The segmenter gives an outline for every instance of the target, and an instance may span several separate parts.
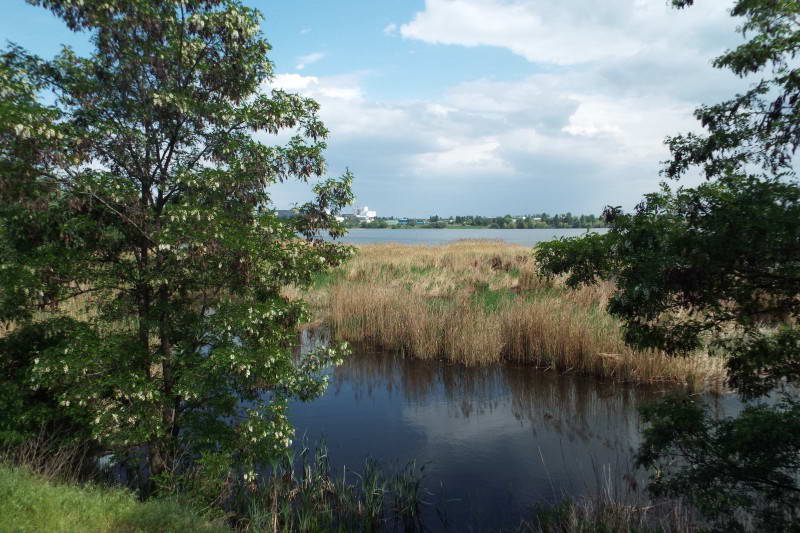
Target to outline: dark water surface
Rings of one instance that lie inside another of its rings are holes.
[[[349,232],[341,241],[350,244],[367,244],[393,242],[404,244],[440,245],[463,239],[481,239],[502,240],[511,244],[517,244],[525,246],[533,246],[541,242],[566,237],[578,236],[586,233],[586,229],[363,229],[358,228],[349,230]],[[590,230],[594,232],[605,233],[607,229],[602,228]]]
[[[637,409],[643,402],[658,397],[661,391],[601,383],[592,379],[541,372],[525,367],[502,365],[474,367],[402,358],[387,353],[356,353],[332,373],[330,385],[324,396],[313,402],[292,404],[291,417],[299,436],[313,442],[323,437],[328,445],[332,464],[340,473],[343,466],[360,471],[366,457],[377,459],[386,467],[401,466],[411,459],[424,466],[425,500],[432,504],[423,508],[425,523],[431,531],[496,531],[518,525],[522,517],[530,517],[530,507],[537,502],[552,502],[596,492],[604,475],[619,480],[630,471],[633,452],[640,441],[640,426]],[[439,515],[445,514],[448,528]]]

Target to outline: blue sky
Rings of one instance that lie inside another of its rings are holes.
[[[546,0],[303,0],[281,1],[245,0],[265,13],[264,33],[273,46],[272,58],[277,71],[272,85],[314,96],[322,104],[322,115],[332,132],[327,153],[331,175],[350,168],[357,177],[354,186],[358,203],[378,210],[380,215],[413,216],[468,214],[494,215],[548,212],[599,213],[606,204],[633,206],[643,194],[657,188],[659,163],[668,156],[662,144],[664,136],[697,128],[690,112],[699,104],[719,101],[743,86],[742,81],[710,67],[712,57],[741,41],[727,12],[732,2],[716,0],[677,13],[663,0]],[[53,55],[64,42],[82,52],[89,51],[85,36],[72,34],[46,11],[17,0],[6,0],[0,22],[0,36],[47,57]],[[281,209],[308,197],[307,187],[290,183],[274,189],[273,200]]]

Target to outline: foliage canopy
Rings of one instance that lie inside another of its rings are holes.
[[[759,78],[750,89],[722,103],[700,107],[695,114],[706,132],[666,138],[672,156],[663,169],[664,176],[675,181],[693,171],[707,178],[700,186],[672,188],[665,182],[659,192],[647,195],[631,214],[616,208],[606,208],[609,233],[542,245],[536,253],[546,274],[564,274],[572,285],[611,278],[618,286],[608,310],[623,320],[628,344],[662,349],[678,356],[701,348],[726,356],[730,384],[748,402],[739,416],[716,420],[694,399],[672,399],[642,412],[649,425],[639,456],[640,463],[654,469],[652,488],[656,493],[690,497],[724,531],[754,526],[763,530],[799,529],[800,509],[800,406],[795,390],[800,374],[800,192],[794,160],[800,141],[800,72],[794,59],[800,50],[800,3],[765,0],[737,0],[730,14],[741,18],[744,43],[718,57],[713,64],[743,77]],[[674,0],[675,7],[688,7],[691,0]]]
[[[0,318],[16,327],[3,341],[1,406],[28,406],[2,421],[6,436],[28,430],[40,422],[78,424],[101,446],[121,456],[146,450],[151,474],[157,475],[181,455],[227,468],[237,464],[244,472],[285,449],[293,432],[285,414],[290,398],[311,399],[325,386],[324,367],[342,357],[341,349],[323,349],[296,359],[292,354],[297,324],[307,316],[304,305],[280,295],[286,284],[308,285],[314,272],[334,266],[350,255],[350,248],[323,239],[320,234],[342,235],[334,215],[352,200],[349,173],[339,179],[325,178],[325,129],[314,100],[268,88],[273,68],[266,55],[271,48],[260,32],[261,14],[235,0],[124,0],[107,3],[78,0],[29,0],[61,17],[71,30],[89,32],[95,51],[85,58],[66,47],[52,60],[41,59],[13,45],[1,55],[0,73]],[[313,180],[314,200],[300,207],[301,216],[288,221],[277,218],[270,207],[269,185],[290,179]],[[261,142],[285,129],[293,134],[283,147]],[[16,389],[6,389],[10,377]]]

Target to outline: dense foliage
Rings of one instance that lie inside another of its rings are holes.
[[[601,218],[594,214],[586,215],[574,215],[569,212],[562,214],[549,214],[545,212],[515,217],[508,215],[502,217],[462,216],[451,217],[452,223],[459,225],[482,227],[489,227],[501,229],[524,229],[547,228],[587,228],[604,226]],[[431,222],[435,222],[432,217]]]
[[[308,285],[313,274],[349,257],[350,249],[321,239],[320,232],[343,233],[334,216],[352,199],[349,174],[339,179],[325,178],[325,130],[315,101],[268,87],[273,67],[266,57],[270,47],[260,32],[261,14],[235,0],[127,0],[89,3],[81,0],[30,0],[56,14],[74,31],[89,32],[95,53],[82,58],[68,47],[50,61],[11,45],[0,60],[0,319],[11,327],[0,352],[0,428],[6,438],[19,438],[43,423],[80,431],[120,458],[146,455],[154,479],[182,457],[224,472],[233,467],[252,480],[254,465],[284,451],[293,433],[285,412],[290,398],[311,399],[326,385],[322,368],[342,357],[341,350],[330,348],[297,358],[291,354],[297,325],[307,315],[303,304],[280,295],[286,284]],[[300,207],[300,216],[289,221],[279,219],[270,208],[269,184],[290,179],[313,180],[314,201]],[[268,146],[259,140],[287,129],[295,133],[286,146]]]
[[[750,89],[723,103],[700,107],[695,114],[706,132],[667,138],[672,157],[664,169],[665,177],[676,180],[698,170],[707,180],[697,187],[662,187],[660,191],[646,196],[631,214],[609,207],[604,214],[611,227],[608,234],[545,244],[536,254],[548,274],[565,274],[572,285],[603,279],[613,279],[618,287],[609,304],[609,311],[624,321],[628,344],[663,349],[678,356],[702,348],[726,356],[730,383],[748,403],[738,416],[717,420],[696,399],[673,399],[643,411],[649,425],[638,459],[655,473],[651,487],[656,493],[687,496],[722,529],[800,530],[800,403],[794,388],[800,376],[800,188],[793,159],[800,142],[800,72],[794,59],[800,48],[800,3],[765,0],[737,0],[731,14],[742,19],[743,44],[714,60],[714,66],[759,79]],[[687,7],[691,1],[675,0],[676,7]]]
[[[569,213],[550,215],[546,213],[513,217],[509,215],[498,217],[470,216],[441,217],[437,215],[431,216],[427,219],[421,218],[390,218],[380,217],[368,222],[362,221],[355,217],[344,218],[343,224],[347,227],[355,227],[379,229],[412,227],[441,229],[454,226],[460,228],[523,229],[566,228],[589,228],[606,227],[603,219],[595,215],[573,215]]]

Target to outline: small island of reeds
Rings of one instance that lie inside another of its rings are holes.
[[[615,381],[641,384],[670,383],[706,390],[719,390],[725,381],[724,360],[700,352],[688,357],[672,357],[658,351],[637,351],[625,345],[620,322],[604,311],[614,286],[608,283],[571,289],[560,280],[540,276],[531,248],[507,244],[501,241],[468,240],[440,246],[411,246],[396,244],[373,244],[359,246],[357,256],[340,268],[319,276],[307,297],[314,310],[316,324],[331,327],[336,338],[423,359],[437,358],[470,365],[504,362],[522,363],[562,373],[577,373]]]

